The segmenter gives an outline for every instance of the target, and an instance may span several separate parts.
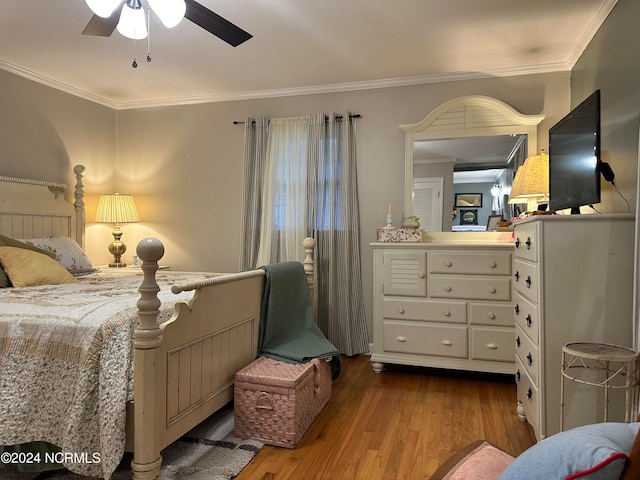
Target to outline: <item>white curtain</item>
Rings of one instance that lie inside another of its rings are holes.
[[[320,328],[341,353],[352,355],[368,351],[368,338],[362,293],[356,163],[356,121],[347,113],[342,115],[318,113],[310,116],[289,118],[274,118],[269,121],[268,138],[265,147],[264,173],[256,168],[258,152],[252,146],[256,143],[251,120],[247,120],[245,139],[245,219],[243,223],[243,240],[251,246],[259,239],[254,263],[250,264],[250,255],[243,256],[246,268],[288,260],[303,260],[302,240],[308,235],[316,238],[316,259],[317,322]],[[261,191],[261,203],[254,197]],[[247,211],[246,205],[260,207]]]

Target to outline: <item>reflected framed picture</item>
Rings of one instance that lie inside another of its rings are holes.
[[[502,221],[504,217],[500,214],[501,215],[489,215],[488,217],[487,226],[486,228],[488,231],[496,228],[498,223]]]
[[[478,221],[477,210],[466,210],[462,209],[460,212],[460,225],[478,225]]]
[[[467,207],[482,207],[482,193],[459,193],[455,195],[455,206],[463,208]]]

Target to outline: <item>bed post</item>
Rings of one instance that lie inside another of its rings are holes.
[[[75,227],[74,238],[81,247],[84,251],[85,246],[85,211],[84,192],[83,177],[86,170],[86,166],[78,164],[74,167],[73,171],[76,177],[76,182],[74,194],[75,200],[74,204],[75,208]]]
[[[315,290],[315,282],[314,277],[315,273],[314,262],[314,258],[315,240],[310,237],[306,237],[303,242],[305,257],[303,263],[304,269],[308,284],[312,303],[313,313],[313,317],[317,322],[316,312],[317,308]]]
[[[160,290],[155,277],[158,267],[158,262],[164,253],[164,247],[160,240],[153,238],[144,238],[137,245],[137,255],[142,261],[143,281],[139,289],[140,297],[137,303],[139,319],[139,326],[135,329],[134,340],[135,353],[134,362],[134,452],[132,466],[134,480],[153,480],[159,476],[161,463],[159,440],[159,431],[156,392],[156,374],[157,352],[162,340],[162,332],[157,323],[160,305],[157,294]]]

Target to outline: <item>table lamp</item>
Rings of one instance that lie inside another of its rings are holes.
[[[549,189],[549,156],[542,150],[541,154],[529,157],[525,161],[523,165],[517,169],[512,186],[509,201],[510,204],[519,203],[525,203],[543,201],[548,201]],[[539,205],[537,210],[546,210],[546,205]]]
[[[116,193],[102,195],[99,201],[95,221],[98,223],[114,223],[114,228],[112,232],[114,240],[108,247],[109,252],[115,257],[113,263],[109,263],[109,267],[125,267],[126,263],[121,262],[121,256],[126,252],[126,245],[121,241],[122,231],[119,224],[138,222],[140,219],[132,196],[128,194],[123,194]]]

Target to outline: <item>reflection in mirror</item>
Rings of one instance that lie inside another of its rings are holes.
[[[442,104],[420,122],[399,126],[405,134],[405,215],[419,216],[422,227],[428,231],[450,231],[455,229],[474,230],[485,230],[489,215],[502,214],[508,219],[511,215],[506,199],[515,170],[525,160],[528,151],[537,151],[537,127],[544,115],[522,115],[506,104],[496,99],[483,96],[467,96],[453,99]],[[464,207],[475,211],[475,224],[462,224],[463,217],[456,210],[454,199],[456,193],[469,194],[481,194],[481,207]]]

